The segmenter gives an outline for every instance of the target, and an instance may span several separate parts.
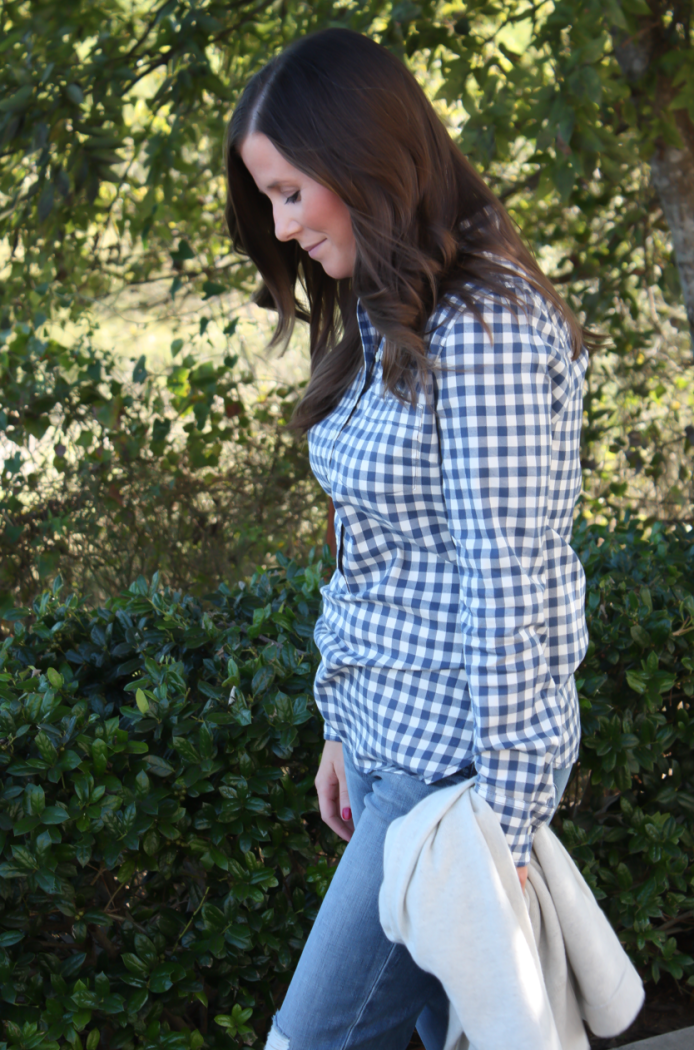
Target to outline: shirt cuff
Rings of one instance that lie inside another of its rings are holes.
[[[324,723],[324,729],[323,736],[326,741],[330,741],[341,742],[341,738],[338,733],[334,730],[326,723]]]
[[[535,828],[532,825],[530,815],[525,805],[520,804],[517,800],[500,794],[492,790],[488,785],[476,783],[475,790],[489,805],[498,817],[511,852],[514,863],[516,867],[529,865]]]

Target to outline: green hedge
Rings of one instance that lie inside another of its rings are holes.
[[[625,522],[614,532],[579,521],[574,533],[574,545],[583,560],[588,582],[587,612],[591,642],[577,678],[581,700],[583,735],[580,763],[555,822],[565,842],[598,896],[627,949],[645,976],[657,979],[663,971],[694,984],[694,721],[694,532],[682,524],[667,532],[659,522],[646,532],[637,521]]]
[[[287,562],[231,590],[223,586],[203,602],[138,581],[102,609],[86,610],[74,596],[61,601],[59,584],[36,600],[33,610],[18,610],[0,649],[0,1013],[5,1023],[1,1048],[97,1050],[260,1046],[270,1017],[282,996],[341,847],[318,818],[312,784],[321,745],[321,732],[310,691],[317,658],[312,636],[325,566],[319,561],[302,568]],[[575,539],[589,578],[590,651],[578,675],[584,724],[581,760],[555,823],[645,976],[663,971],[694,983],[692,869],[694,857],[694,730],[690,698],[694,692],[694,549],[689,532],[653,529],[649,539],[634,522],[612,532],[578,523]]]
[[[337,843],[315,814],[312,784],[322,731],[310,696],[317,655],[311,637],[320,602],[321,562],[301,570],[292,564],[230,591],[222,586],[206,605],[139,580],[126,593],[97,611],[85,611],[74,597],[61,602],[57,585],[37,601],[28,627],[19,609],[13,635],[5,638],[0,666],[0,756],[3,784],[0,806],[0,1010],[9,1046],[89,1048],[233,1046],[253,1040],[249,1020],[260,1032],[287,981],[317,908],[325,873],[318,858],[337,853]]]

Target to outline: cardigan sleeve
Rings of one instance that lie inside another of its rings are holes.
[[[545,614],[546,571],[545,554],[549,503],[552,499],[552,417],[562,407],[557,404],[548,366],[551,356],[562,352],[546,344],[521,309],[514,312],[499,301],[483,306],[489,332],[470,311],[456,313],[443,340],[435,380],[443,491],[449,528],[455,547],[460,581],[460,615],[466,672],[474,720],[475,789],[497,813],[517,866],[528,864],[534,831],[548,818],[554,805],[553,767],[562,732],[562,708],[546,657],[546,642],[552,627]]]

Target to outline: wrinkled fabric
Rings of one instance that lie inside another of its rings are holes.
[[[379,915],[385,934],[393,943],[404,945],[419,967],[439,979],[451,1003],[445,1050],[572,1050],[590,1050],[583,1019],[597,1036],[611,1037],[626,1029],[640,1010],[644,997],[642,982],[590,890],[565,849],[546,825],[536,832],[525,896],[496,815],[468,782],[446,788],[425,799],[389,826],[384,849],[384,876],[379,897]]]
[[[498,815],[517,865],[528,863],[534,830],[547,819],[553,805],[552,770],[575,762],[581,733],[574,673],[587,647],[584,572],[570,545],[574,507],[581,485],[579,451],[585,354],[573,362],[567,327],[552,307],[523,281],[515,281],[525,307],[513,310],[501,298],[479,290],[480,319],[453,298],[440,307],[429,323],[428,350],[435,368],[414,407],[384,389],[380,338],[361,305],[358,310],[365,365],[333,412],[308,431],[312,470],[335,504],[337,568],[323,595],[323,611],[314,635],[322,657],[315,683],[315,697],[324,719],[326,738],[344,742],[361,772],[405,772],[430,784],[475,762],[476,788]]]

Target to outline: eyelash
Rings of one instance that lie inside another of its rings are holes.
[[[290,204],[297,203],[298,199],[299,199],[300,191],[297,191],[285,200],[285,204]]]

